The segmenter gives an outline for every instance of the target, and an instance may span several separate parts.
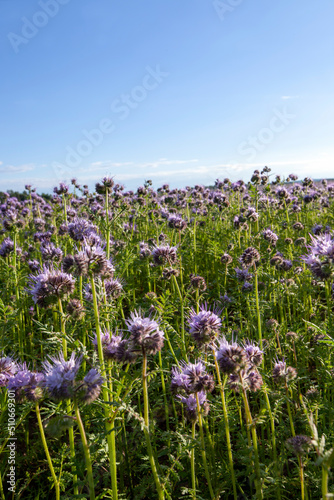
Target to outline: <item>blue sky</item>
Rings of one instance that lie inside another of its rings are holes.
[[[282,0],[276,2],[265,0],[65,0],[0,0],[1,119],[0,124],[0,189],[23,189],[25,183],[31,183],[40,191],[50,191],[58,182],[75,178],[91,187],[105,175],[112,175],[129,189],[141,185],[145,179],[152,179],[156,188],[166,181],[175,188],[197,183],[212,184],[217,177],[248,180],[253,169],[269,165],[275,174],[320,177],[334,177],[334,99],[333,32],[334,6],[333,0]]]

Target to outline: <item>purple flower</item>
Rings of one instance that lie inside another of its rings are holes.
[[[278,239],[278,237],[272,230],[268,228],[262,232],[262,234],[265,240],[269,242],[272,246],[275,246]]]
[[[119,297],[122,294],[123,290],[123,286],[121,281],[117,279],[109,279],[104,282],[106,295],[109,298],[115,299]]]
[[[35,304],[46,308],[58,302],[58,299],[66,297],[74,291],[75,284],[75,280],[72,276],[61,271],[51,268],[44,267],[43,272],[36,276],[30,274],[30,284],[31,288],[27,290],[31,294]]]
[[[253,277],[254,276],[250,273],[249,273],[247,269],[243,269],[235,268],[236,275],[237,279],[239,282],[243,282],[250,281]]]
[[[42,256],[43,261],[54,261],[58,262],[62,259],[63,253],[61,249],[56,247],[53,243],[48,241],[45,241],[41,243],[40,248]]]
[[[91,403],[98,398],[101,391],[101,387],[103,383],[103,379],[100,374],[97,370],[93,368],[87,374],[83,379],[83,383],[80,387],[80,398],[83,403],[87,404]]]
[[[42,398],[43,394],[43,388],[44,376],[42,373],[30,371],[25,363],[23,363],[17,366],[16,373],[8,379],[7,387],[8,391],[14,391],[18,402],[22,402],[26,399],[33,402],[37,401]]]
[[[74,352],[72,352],[70,359],[66,362],[62,351],[58,356],[50,357],[48,361],[44,361],[43,365],[45,378],[45,386],[51,398],[58,402],[72,397],[73,395],[75,379],[81,364],[81,357],[76,358]]]
[[[18,369],[16,362],[11,358],[9,357],[1,357],[0,360],[0,387],[6,386],[7,383],[10,377],[14,376]]]
[[[287,366],[285,361],[284,359],[281,361],[277,360],[274,366],[272,373],[273,378],[275,382],[280,383],[285,383],[289,382],[295,378],[297,377],[297,373],[296,369],[290,366]]]
[[[193,423],[197,422],[198,417],[198,413],[197,400],[198,399],[200,410],[203,414],[203,415],[207,415],[209,411],[209,405],[206,400],[207,398],[206,394],[203,390],[197,393],[197,397],[196,399],[196,394],[191,394],[187,397],[181,396],[177,396],[186,407],[185,410],[185,415],[188,420]]]
[[[0,256],[5,257],[7,257],[14,249],[14,242],[8,237],[3,240],[3,241],[0,248]]]
[[[190,382],[189,378],[182,370],[182,369],[176,367],[172,367],[171,374],[171,390],[175,393],[179,393],[177,392],[181,391],[189,393],[189,388]]]
[[[200,313],[196,313],[192,308],[188,321],[190,334],[191,334],[197,344],[198,348],[208,343],[212,342],[219,332],[221,325],[221,320],[217,314],[221,314],[221,311],[217,311],[212,312],[207,309],[207,303],[201,307]]]
[[[212,392],[214,385],[214,380],[212,376],[206,372],[206,367],[204,363],[199,359],[196,363],[189,363],[181,362],[180,368],[174,368],[172,371],[172,382],[171,384],[172,390],[176,391],[179,389],[194,393],[202,391]]]
[[[156,246],[153,250],[151,254],[155,265],[162,265],[166,263],[170,264],[171,265],[176,263],[177,261],[177,247],[171,247],[168,245],[164,245],[166,246]]]
[[[53,192],[59,195],[68,193],[69,189],[69,186],[62,182],[60,182],[59,187],[54,187],[54,188]]]
[[[244,345],[244,350],[247,356],[248,360],[249,363],[254,366],[258,366],[262,363],[263,357],[263,351],[255,344],[248,341]]]
[[[235,342],[233,340],[230,344],[224,336],[218,342],[215,348],[218,363],[222,372],[225,373],[235,373],[239,371],[246,366],[247,362],[247,355],[244,349]]]
[[[97,245],[90,246],[85,237],[84,241],[85,245],[82,251],[78,252],[74,257],[77,273],[80,275],[86,276],[89,274],[98,275],[103,274],[107,267],[107,259],[105,251],[103,250],[101,246]]]
[[[169,214],[168,221],[169,227],[181,230],[185,229],[187,226],[187,221],[183,220],[181,216],[176,214],[171,214],[170,216]]]
[[[131,350],[138,352],[144,352],[147,354],[155,354],[162,349],[164,341],[164,334],[157,322],[149,317],[142,317],[141,314],[136,311],[131,314],[131,320],[125,320],[131,335],[129,340],[130,342]]]
[[[80,218],[75,218],[73,221],[68,224],[68,232],[71,238],[75,241],[83,241],[85,237],[88,237],[92,232],[96,233],[97,230],[95,226],[90,222],[86,219]]]

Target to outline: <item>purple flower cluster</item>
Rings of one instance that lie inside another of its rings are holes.
[[[10,357],[1,357],[0,360],[0,387],[6,386],[8,382],[9,379],[14,376],[18,369],[18,367],[14,360]]]
[[[194,309],[192,309],[188,319],[189,331],[192,336],[198,347],[202,347],[210,343],[215,339],[219,332],[221,327],[221,321],[220,317],[221,311],[217,310],[213,312],[209,311],[206,303],[200,310],[197,314]]]
[[[304,261],[316,278],[325,280],[334,277],[334,238],[329,232],[315,236],[310,235],[311,240],[311,244],[307,246],[309,253],[300,258]]]
[[[206,415],[210,409],[207,400],[206,393],[211,392],[214,388],[214,380],[212,375],[207,373],[205,364],[200,360],[194,363],[181,363],[180,368],[174,367],[172,368],[171,377],[171,391],[186,405],[186,409],[185,413],[188,420],[192,422],[196,422],[198,418],[198,408]]]
[[[75,279],[70,275],[59,270],[48,268],[44,266],[43,272],[36,276],[32,275],[30,277],[30,289],[27,290],[31,294],[34,301],[38,306],[45,308],[49,307],[58,302],[58,299],[67,297],[69,295],[74,291],[75,283]]]
[[[86,404],[89,404],[99,397],[103,379],[96,369],[91,369],[81,382],[76,380],[81,363],[82,357],[76,357],[74,352],[68,360],[64,360],[64,355],[62,352],[57,356],[51,357],[43,363],[44,387],[48,394],[54,401],[59,402],[68,399],[74,398]]]
[[[241,386],[244,390],[257,391],[263,384],[263,380],[257,368],[262,363],[263,357],[263,352],[256,344],[248,342],[242,346],[232,340],[233,341],[229,343],[224,336],[217,344],[215,347],[215,353],[220,368],[223,373],[229,375],[228,383],[230,388],[238,392]]]
[[[25,362],[17,365],[12,370],[12,374],[8,377],[7,384],[7,390],[15,392],[15,397],[18,402],[23,402],[25,399],[29,401],[35,402],[43,397],[43,390],[44,376],[42,373],[30,371]]]
[[[130,349],[132,352],[140,354],[155,354],[162,349],[164,342],[164,334],[157,322],[149,317],[142,317],[140,313],[136,311],[131,314],[131,318],[126,321],[127,326],[130,333],[129,343]]]

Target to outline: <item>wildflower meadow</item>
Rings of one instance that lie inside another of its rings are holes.
[[[0,203],[0,330],[0,499],[10,499],[215,500],[278,499],[327,500],[334,497],[332,463],[334,458],[333,315],[334,251],[334,183],[290,176],[283,180],[265,167],[246,182],[217,179],[214,185],[172,189],[166,184],[154,191],[150,180],[133,193],[107,176],[96,183],[93,193],[73,179],[70,185],[59,183],[52,196],[40,195],[28,184],[21,198],[2,193]]]

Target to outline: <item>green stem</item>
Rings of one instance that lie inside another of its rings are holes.
[[[304,468],[301,456],[298,456],[299,468],[300,474],[301,492],[301,500],[305,500],[305,489],[304,472]]]
[[[36,402],[35,405],[36,412],[38,423],[40,433],[44,449],[47,459],[50,471],[52,476],[56,494],[56,500],[60,500],[60,493],[59,482],[56,476],[53,466],[50,454],[48,448],[45,436],[39,407],[38,402]]]
[[[83,448],[84,451],[86,467],[88,479],[90,500],[95,500],[95,490],[94,483],[92,466],[89,448],[84,427],[76,400],[74,403],[74,408],[79,429]]]
[[[109,456],[109,463],[113,496],[113,500],[118,500],[117,477],[116,446],[115,441],[115,432],[113,420],[111,414],[109,397],[105,364],[102,346],[100,325],[99,322],[99,315],[95,283],[93,274],[91,276],[91,285],[92,291],[95,322],[99,362],[101,367],[101,374],[105,381],[102,386],[102,391],[104,403],[105,423],[107,437]]]
[[[254,266],[255,286],[256,311],[257,315],[258,333],[258,338],[261,351],[263,347],[262,342],[262,336],[261,319],[259,303],[258,281],[258,274],[255,263]]]
[[[151,467],[158,495],[159,500],[164,500],[165,496],[161,485],[156,466],[154,457],[150,438],[149,423],[149,404],[148,397],[147,374],[147,357],[145,352],[143,350],[143,359],[142,376],[143,388],[144,410],[144,421],[145,425],[144,432],[146,440],[148,454]]]
[[[194,421],[192,424],[192,440],[191,459],[191,468],[192,488],[192,499],[196,500],[196,484],[195,465],[195,428],[196,424]]]
[[[322,466],[322,500],[328,500],[328,473],[329,471],[327,467],[326,466]]]
[[[265,396],[266,405],[268,410],[270,422],[272,443],[273,457],[275,469],[276,476],[277,480],[280,476],[280,475],[278,467],[277,454],[276,441],[275,428],[275,424],[271,409],[271,407],[266,387],[265,386],[263,392]],[[279,483],[277,486],[277,492],[276,490],[278,500],[281,500],[281,496],[280,485]]]
[[[60,328],[62,335],[62,342],[64,358],[66,361],[67,357],[67,343],[65,335],[66,335],[65,326],[64,315],[63,311],[61,298],[59,296],[58,300],[58,304],[60,317]]]
[[[237,492],[235,475],[234,470],[232,450],[230,434],[229,422],[224,390],[227,378],[227,375],[224,376],[224,382],[222,386],[222,382],[219,368],[217,360],[215,350],[214,352],[214,357],[215,365],[217,376],[221,397],[222,402],[224,419],[225,427],[225,431],[228,453],[228,457],[231,476],[232,481],[233,491],[234,500],[237,500]]]
[[[109,261],[110,255],[110,235],[109,216],[109,201],[108,188],[106,188],[105,199],[105,203],[106,217],[105,221],[106,225],[106,240],[107,244],[106,251],[107,258]]]
[[[291,431],[293,437],[296,435],[295,432],[294,426],[291,409],[289,398],[288,387],[286,384],[286,392],[287,406],[289,419]]]
[[[242,378],[241,374],[239,372],[239,376],[242,389],[242,394],[244,402],[246,418],[247,427],[250,428],[252,438],[254,454],[255,467],[256,481],[255,479],[256,491],[256,495],[258,499],[263,500],[263,494],[261,480],[259,461],[258,448],[256,429],[255,425],[253,421],[249,406],[247,395]]]
[[[184,313],[184,306],[183,299],[177,280],[175,275],[173,275],[173,279],[177,293],[179,297],[180,303],[181,323],[181,331],[182,349],[182,353],[184,358],[188,361],[187,354],[186,355],[185,336]]]
[[[62,335],[62,340],[64,359],[67,360],[67,343],[65,335],[66,335],[65,328],[65,323],[61,299],[59,296],[58,300],[58,304],[60,317],[60,328]],[[72,426],[68,430],[69,435],[70,451],[72,460],[75,462],[75,451],[74,432]],[[78,485],[78,481],[75,464],[73,463],[72,468],[73,482],[74,490],[74,494],[77,495],[79,494]],[[72,411],[70,399],[66,403],[67,407],[67,413],[70,415]]]
[[[197,406],[198,420],[200,433],[201,443],[201,450],[203,463],[205,471],[206,478],[208,483],[209,490],[211,499],[213,500],[217,499],[213,491],[212,485],[207,463],[205,445],[205,444],[202,421],[201,410],[198,395],[198,393],[196,393],[196,400]]]

